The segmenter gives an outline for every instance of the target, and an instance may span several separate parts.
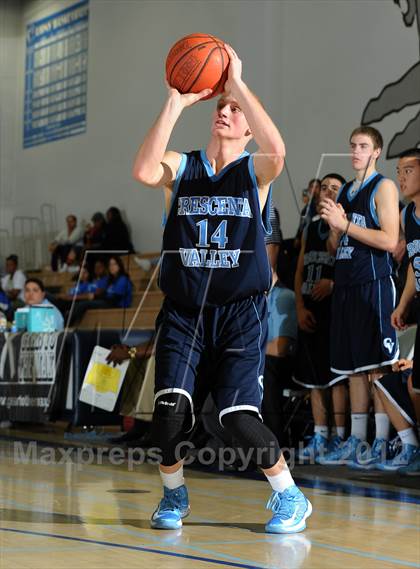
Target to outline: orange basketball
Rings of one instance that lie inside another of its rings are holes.
[[[211,35],[202,33],[197,33],[186,36],[175,43],[169,52],[166,61],[166,76],[169,84],[182,93],[199,92],[209,87],[214,91],[204,99],[209,99],[223,92],[224,85],[227,78],[227,70],[229,63],[229,57],[224,47],[223,41]]]

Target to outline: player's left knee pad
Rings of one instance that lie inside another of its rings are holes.
[[[241,446],[246,452],[247,456],[249,451],[251,451],[252,460],[262,469],[269,469],[277,463],[281,455],[281,451],[277,439],[270,429],[266,426],[252,413],[244,411],[234,411],[223,416],[223,425],[239,442]]]

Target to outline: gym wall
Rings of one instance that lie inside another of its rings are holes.
[[[262,100],[281,131],[286,142],[288,168],[299,205],[301,190],[317,172],[321,153],[348,153],[348,134],[360,123],[363,111],[371,98],[377,97],[387,84],[397,80],[419,60],[419,38],[416,20],[412,27],[405,26],[400,8],[391,0],[365,0],[360,2],[320,0],[240,1],[194,1],[90,0],[87,125],[85,134],[25,149],[22,140],[26,25],[76,2],[58,1],[25,1],[3,0],[0,7],[0,227],[7,227],[12,215],[33,215],[40,203],[56,203],[60,225],[69,211],[84,216],[112,205],[120,207],[127,214],[136,247],[141,250],[159,249],[161,236],[162,192],[146,189],[131,179],[131,165],[136,149],[161,108],[166,94],[163,78],[165,57],[170,47],[178,38],[195,31],[212,33],[231,43],[242,59],[244,79]],[[186,111],[175,130],[170,147],[181,151],[205,146],[209,137],[209,121],[215,101],[199,104]],[[288,176],[284,171],[274,186],[274,200],[279,207],[285,236],[293,236],[298,222],[298,214]],[[372,123],[382,131],[387,146],[397,132],[402,131],[419,110],[419,104],[405,107],[400,112],[391,112],[382,122]],[[321,173],[334,170],[348,177],[351,173],[346,157],[326,157]],[[382,171],[395,179],[395,160],[380,161]]]

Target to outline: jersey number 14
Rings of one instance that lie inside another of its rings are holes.
[[[199,227],[199,241],[196,246],[205,248],[210,247],[210,244],[211,243],[217,244],[219,249],[224,249],[229,240],[226,234],[227,226],[227,220],[223,220],[218,226],[211,236],[210,238],[210,243],[208,242],[208,221],[209,220],[205,219],[195,224]]]

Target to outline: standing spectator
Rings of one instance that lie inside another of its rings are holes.
[[[67,228],[63,229],[55,238],[53,242],[50,244],[49,249],[52,254],[51,261],[51,267],[53,271],[58,271],[58,262],[64,264],[71,249],[76,247],[83,248],[83,229],[77,225],[77,216],[71,214],[66,217]]]
[[[120,210],[116,207],[110,207],[106,213],[106,220],[107,222],[105,232],[105,237],[103,245],[103,249],[109,251],[121,251],[134,252],[133,246],[130,237],[128,228],[122,218]]]
[[[371,390],[370,382],[380,379],[399,358],[399,347],[396,333],[391,324],[391,315],[395,308],[395,288],[392,278],[391,254],[397,246],[399,237],[399,222],[398,191],[394,183],[376,171],[376,163],[384,146],[381,134],[372,127],[358,127],[351,133],[350,140],[352,163],[356,178],[342,187],[336,202],[330,199],[324,199],[321,204],[321,217],[330,225],[329,247],[331,252],[337,250],[331,311],[331,370],[340,375],[350,376],[351,435],[342,447],[335,452],[329,453],[319,460],[322,464],[358,464],[360,468],[371,468],[372,463],[384,460],[389,450],[388,446],[390,422],[377,393],[373,388],[375,415],[375,439],[372,446],[366,453],[358,452],[366,443]]]
[[[24,273],[18,267],[18,255],[10,255],[6,260],[6,275],[1,280],[1,287],[6,294],[12,306],[13,311],[17,308],[24,306],[24,289],[26,278]]]
[[[302,210],[301,210],[299,226],[295,238],[294,244],[296,249],[300,250],[302,234],[306,225],[311,221],[312,217],[316,215],[316,206],[320,191],[321,181],[317,177],[309,181],[307,189],[302,191],[302,199],[304,206]]]
[[[320,208],[319,201],[328,197],[335,202],[338,193],[345,180],[341,175],[332,173],[322,178],[320,194],[316,200],[318,215],[314,216],[302,234],[302,244],[296,271],[295,282],[296,305],[299,328],[297,361],[295,379],[297,383],[311,390],[311,407],[315,425],[314,434],[306,447],[298,453],[300,461],[312,461],[320,454],[337,449],[344,439],[345,431],[345,415],[346,387],[338,376],[330,371],[330,348],[329,344],[330,328],[331,299],[334,283],[334,256],[327,251],[327,242],[329,235],[329,227],[320,217],[319,212]],[[329,426],[327,392],[331,385],[336,434],[329,442]]]

